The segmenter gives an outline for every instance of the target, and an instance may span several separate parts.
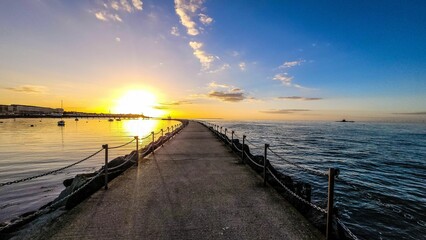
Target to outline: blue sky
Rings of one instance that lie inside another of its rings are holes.
[[[0,102],[4,104],[18,103],[55,106],[62,98],[70,110],[85,111],[104,111],[114,105],[119,97],[131,89],[141,89],[154,93],[158,99],[155,108],[164,109],[177,116],[270,119],[304,119],[308,120],[350,118],[362,120],[417,119],[424,120],[426,115],[426,1],[215,1],[187,0],[165,1],[134,0],[40,1],[1,1],[0,9]]]

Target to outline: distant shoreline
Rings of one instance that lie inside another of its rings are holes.
[[[122,119],[129,118],[139,118],[150,119],[153,117],[149,117],[141,114],[83,114],[79,113],[77,114],[65,114],[61,116],[59,115],[39,115],[35,114],[33,115],[29,114],[21,115],[0,115],[0,119],[24,118],[124,118]]]

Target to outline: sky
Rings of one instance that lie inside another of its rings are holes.
[[[174,0],[94,0],[90,1],[30,0],[5,0],[0,2],[0,104],[19,104],[60,107],[62,100],[65,111],[98,112],[129,112],[187,118],[314,120],[339,120],[343,118],[360,121],[426,121],[426,1],[330,1]]]

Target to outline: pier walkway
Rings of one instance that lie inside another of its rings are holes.
[[[131,169],[111,182],[108,190],[100,190],[85,201],[56,220],[54,224],[43,231],[43,239],[322,239],[321,234],[315,229],[288,203],[272,188],[262,186],[262,180],[248,167],[238,163],[238,158],[204,126],[196,122],[190,122],[188,126],[172,140],[141,161],[138,166]]]

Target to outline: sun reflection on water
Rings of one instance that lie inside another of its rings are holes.
[[[159,126],[160,121],[154,120],[147,120],[138,119],[138,120],[123,121],[123,126],[126,132],[127,132],[132,136],[138,136],[139,138],[143,138],[151,134],[151,132],[156,130]]]

